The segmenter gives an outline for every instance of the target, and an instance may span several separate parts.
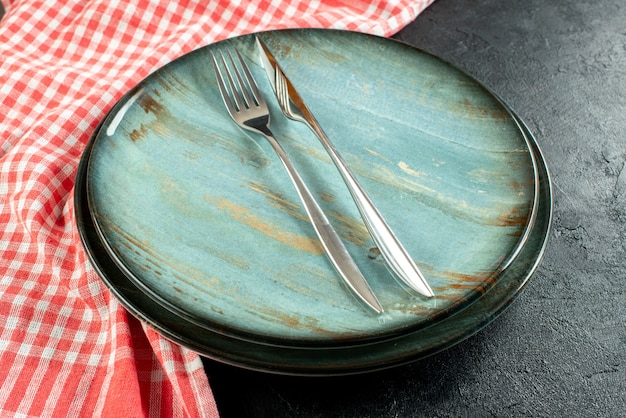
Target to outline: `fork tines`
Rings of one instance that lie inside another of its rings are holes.
[[[214,67],[216,72],[219,73],[218,82],[218,87],[224,101],[231,111],[238,111],[243,108],[248,108],[263,103],[263,98],[254,79],[240,53],[236,48],[231,48],[226,50],[226,56],[223,51],[219,51],[219,60],[225,71],[223,72],[214,53],[211,52]],[[225,84],[224,80],[228,80],[228,89]],[[237,58],[238,64],[233,56],[233,51]],[[236,74],[234,79],[231,74]],[[226,77],[223,76],[226,72]],[[227,54],[228,60],[226,58]]]

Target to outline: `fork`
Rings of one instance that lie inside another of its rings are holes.
[[[302,202],[315,231],[321,242],[331,262],[341,277],[349,287],[365,304],[378,313],[383,313],[383,308],[326,216],[302,179],[299,173],[282,147],[270,130],[270,113],[267,105],[248,67],[237,49],[232,48],[239,64],[235,60],[231,51],[227,49],[228,62],[223,52],[219,52],[219,64],[215,54],[211,52],[212,60],[220,93],[226,108],[231,117],[242,129],[262,135],[271,145],[285,168]]]

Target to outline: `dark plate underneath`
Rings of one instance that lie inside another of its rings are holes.
[[[75,191],[75,202],[77,226],[88,256],[104,282],[125,308],[169,339],[214,360],[246,368],[274,373],[304,375],[337,375],[364,372],[390,367],[419,359],[450,347],[471,336],[492,321],[508,307],[534,272],[544,252],[552,219],[552,192],[549,173],[540,150],[534,141],[529,141],[536,158],[540,182],[538,211],[536,220],[526,244],[492,289],[467,308],[427,328],[412,333],[366,345],[340,348],[313,349],[270,346],[232,338],[211,332],[188,321],[163,308],[133,284],[119,269],[108,255],[98,237],[88,209],[85,179],[89,153],[92,143],[88,145],[78,170]],[[530,137],[528,130],[520,123],[526,134]]]

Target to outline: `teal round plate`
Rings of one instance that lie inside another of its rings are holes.
[[[537,214],[539,182],[536,159],[527,136],[509,109],[476,81],[433,56],[396,41],[352,32],[308,29],[267,32],[261,35],[316,117],[426,277],[436,296],[429,299],[418,295],[394,279],[379,256],[344,183],[316,138],[304,125],[289,121],[281,115],[258,59],[253,35],[242,36],[201,48],[162,67],[125,95],[110,113],[95,136],[85,170],[88,205],[93,226],[107,255],[130,282],[160,307],[203,332],[259,345],[306,348],[355,346],[413,334],[471,306],[502,279],[528,240]],[[272,108],[272,129],[315,194],[385,309],[379,316],[360,304],[339,279],[322,249],[284,169],[266,141],[246,134],[230,119],[218,92],[209,54],[228,45],[240,50]]]

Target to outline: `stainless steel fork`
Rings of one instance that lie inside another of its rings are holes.
[[[281,161],[294,185],[315,230],[329,258],[337,271],[353,292],[366,304],[378,313],[383,313],[383,308],[371,289],[341,240],[304,182],[283,148],[273,135],[270,129],[270,113],[266,103],[254,79],[240,53],[234,48],[235,61],[232,51],[227,51],[228,60],[223,52],[219,52],[219,59],[211,52],[212,59],[220,93],[229,114],[240,127],[251,132],[262,135],[269,142]]]

